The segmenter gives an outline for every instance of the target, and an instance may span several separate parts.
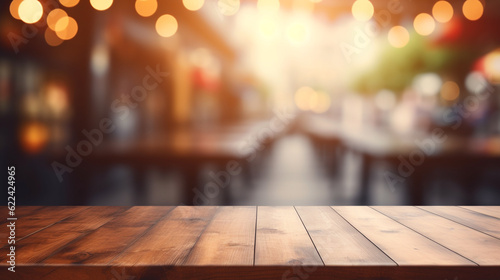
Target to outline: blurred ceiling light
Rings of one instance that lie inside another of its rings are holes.
[[[219,11],[222,15],[227,16],[231,16],[235,14],[236,14],[239,9],[240,5],[240,1],[238,0],[218,0],[218,3],[217,3]]]
[[[177,21],[174,16],[173,16],[169,14],[163,14],[165,15],[160,16],[156,22],[156,30],[159,35],[163,37],[169,37],[173,36],[176,32],[178,28],[178,25]]]
[[[90,0],[90,3],[93,8],[99,11],[103,11],[108,9],[109,8],[110,8],[113,3],[113,0]]]
[[[62,29],[65,29],[67,25],[68,21],[67,17],[68,17],[67,13],[64,10],[60,9],[54,9],[48,14],[47,19],[47,23],[48,27],[54,31],[56,31],[56,25],[59,20],[63,18],[66,18],[66,25],[64,26],[60,25],[61,30]]]
[[[498,49],[486,55],[484,62],[484,70],[489,81],[494,84],[500,84],[500,49]]]
[[[315,96],[317,96],[311,100],[310,101],[310,108],[314,113],[318,113],[318,114],[326,112],[330,108],[331,102],[330,96],[325,92],[321,91],[317,91]]]
[[[47,103],[47,104],[53,113],[58,116],[62,114],[68,107],[67,93],[66,92],[65,88],[60,85],[56,84],[51,84],[47,86],[47,87],[45,95],[45,99]]]
[[[261,12],[275,12],[279,11],[280,5],[280,4],[279,0],[258,0],[257,3],[257,7],[260,13]]]
[[[439,1],[434,4],[432,11],[432,13],[436,21],[441,23],[445,23],[450,21],[453,16],[454,13],[452,5],[449,2],[445,1]]]
[[[462,10],[464,15],[468,20],[475,21],[479,19],[483,15],[484,9],[483,4],[478,0],[466,0],[463,5]]]
[[[441,89],[441,95],[442,99],[449,101],[452,101],[458,98],[460,94],[460,89],[457,83],[456,83],[452,81],[448,81],[444,83]]]
[[[396,97],[395,93],[389,90],[381,90],[376,94],[375,99],[375,104],[377,108],[383,111],[387,111],[392,109],[395,107],[396,103]]]
[[[367,21],[371,19],[374,13],[374,8],[372,4],[369,0],[356,0],[352,6],[352,14],[355,19],[359,21]]]
[[[75,19],[71,17],[66,17],[59,19],[55,27],[57,36],[63,40],[69,40],[71,39],[77,34],[78,30],[78,25]]]
[[[286,33],[288,40],[293,44],[302,44],[306,42],[308,36],[308,32],[307,28],[303,23],[299,22],[294,22],[296,23],[293,23],[287,28]]]
[[[471,93],[481,93],[487,88],[488,84],[487,80],[486,79],[480,72],[475,71],[468,74],[465,80],[465,85],[467,90]]]
[[[30,122],[30,123],[23,125],[21,129],[20,134],[21,145],[24,151],[28,153],[35,154],[39,152],[44,148],[48,141],[49,137],[49,132],[47,126],[41,123],[37,122]]]
[[[391,45],[396,48],[401,48],[407,45],[409,41],[410,37],[409,38],[409,33],[405,27],[401,26],[393,26],[389,31],[388,36],[388,40]]]
[[[433,96],[438,94],[440,89],[441,89],[442,84],[442,80],[438,74],[434,73],[424,73],[426,74],[421,74],[416,76],[413,81],[413,86],[415,90],[419,93],[423,95],[429,96]]]
[[[430,14],[425,13],[421,13],[415,17],[414,24],[414,28],[417,33],[423,36],[426,36],[431,34],[435,29],[435,22],[433,18]]]
[[[23,0],[13,0],[10,5],[10,12],[11,14],[14,18],[19,20],[20,19],[18,10],[20,5]]]
[[[46,43],[50,46],[54,46],[53,47],[60,45],[63,41],[62,39],[57,36],[56,32],[49,28],[47,28],[44,35]]]
[[[156,12],[158,5],[157,0],[136,0],[135,5],[136,12],[141,16],[144,17],[148,17],[152,15]]]
[[[202,8],[204,4],[204,0],[184,0],[182,1],[185,8],[191,11],[196,11]]]
[[[18,13],[21,20],[26,23],[31,24],[39,21],[41,18],[43,14],[43,8],[40,2],[36,0],[23,0],[20,4],[18,9]]]
[[[310,104],[315,102],[315,98],[317,98],[316,94],[317,94],[312,88],[305,86],[298,89],[295,94],[294,99],[296,105],[300,110],[305,111],[311,109],[311,108]]]
[[[101,76],[107,72],[109,68],[109,52],[107,46],[102,43],[95,46],[94,47],[92,51],[91,58],[91,69],[93,73],[97,76]]]
[[[64,6],[70,8],[76,6],[79,2],[79,0],[59,0],[60,3]]]

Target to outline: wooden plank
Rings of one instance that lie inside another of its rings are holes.
[[[282,207],[275,207],[264,206],[258,207],[257,214],[257,226],[255,256],[255,265],[324,265],[299,217],[295,210],[292,206]]]
[[[393,261],[348,223],[337,213],[331,208],[326,205],[321,207],[296,207],[297,210],[322,259],[326,265],[397,265]]]
[[[373,208],[392,218],[417,232],[465,257],[480,265],[500,265],[500,239],[495,238],[470,228],[415,207],[411,206],[392,207],[382,206],[378,206]]]
[[[178,206],[173,210],[164,218],[159,221],[154,227],[111,262],[112,265],[179,265],[183,263],[201,234],[215,214],[217,207],[207,206],[198,207]]]
[[[16,243],[16,251],[21,253],[17,254],[16,262],[18,265],[38,263],[53,253],[61,249],[72,241],[85,235],[111,220],[117,215],[127,209],[126,207],[92,207],[87,210],[82,211],[71,217],[41,231],[35,233]],[[6,262],[6,256],[1,254],[0,262]],[[67,209],[62,212],[70,211]]]
[[[366,206],[335,206],[331,207],[342,216],[359,231],[399,265],[475,265],[475,264],[438,244],[378,212]]]
[[[194,247],[184,265],[253,265],[254,255],[254,250],[256,215],[256,206],[242,207],[226,206],[228,207],[220,207],[218,211]]]
[[[440,206],[419,206],[419,208],[423,209],[464,225],[472,228],[495,237],[500,238],[500,219],[487,215],[466,209],[458,207]]]
[[[158,220],[166,215],[174,207],[168,206],[161,207],[147,206],[140,206],[131,208],[96,230],[65,247],[60,251],[43,261],[46,264],[106,264],[120,253],[147,230],[155,224]]]
[[[500,206],[461,206],[459,207],[464,208],[473,211],[498,218],[500,218]]]

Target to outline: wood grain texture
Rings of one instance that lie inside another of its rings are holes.
[[[480,213],[498,218],[500,218],[500,206],[461,206],[459,207],[463,208]]]
[[[366,206],[336,206],[331,207],[336,211],[365,236],[369,239],[389,256],[393,260],[400,265],[475,265],[475,264],[438,244],[378,212]]]
[[[297,213],[292,206],[281,207],[259,206],[257,213],[257,226],[255,256],[255,265],[324,265]]]
[[[326,265],[396,265],[393,261],[354,228],[330,207],[326,206],[320,207],[296,207],[297,211],[323,260]]]
[[[105,264],[112,260],[118,253],[123,251],[128,245],[138,238],[157,222],[161,218],[165,216],[174,207],[168,206],[159,207],[143,206],[138,206],[130,209],[122,213],[115,218],[96,230],[89,234],[65,247],[60,251],[42,262],[46,264]]]
[[[419,206],[419,208],[423,209],[456,222],[472,228],[500,239],[500,219],[471,210],[458,207],[436,206]]]
[[[400,223],[453,251],[480,265],[500,265],[500,240],[470,228],[415,207],[411,206],[386,207],[382,206],[372,207]]]
[[[138,241],[133,244],[110,263],[113,265],[179,265],[183,263],[200,236],[215,214],[217,207],[206,206],[198,207],[178,206],[162,219]]]
[[[229,206],[227,207],[221,207],[216,214],[193,248],[188,258],[184,264],[189,265],[253,265],[256,216],[256,207],[252,206],[246,207],[239,207]]]

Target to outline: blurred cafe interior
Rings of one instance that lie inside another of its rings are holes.
[[[500,1],[485,0],[128,0],[8,0],[0,3],[0,164],[16,167],[17,205],[456,205],[500,205]]]

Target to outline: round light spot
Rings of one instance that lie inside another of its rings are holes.
[[[99,11],[102,11],[106,10],[112,6],[113,0],[90,0],[90,3],[93,8]]]
[[[76,6],[79,2],[79,0],[59,0],[60,3],[64,6],[70,8]]]
[[[474,21],[478,20],[483,15],[484,9],[483,5],[482,4],[479,0],[469,0],[465,1],[462,8],[464,16],[469,20]]]
[[[452,5],[449,2],[445,1],[439,1],[434,4],[432,11],[433,16],[437,22],[444,23],[449,22],[453,16],[454,13]]]
[[[374,13],[374,8],[372,4],[369,0],[359,0],[355,1],[352,7],[352,14],[355,19],[359,21],[367,21],[371,19]]]
[[[77,33],[78,29],[78,27],[77,23],[75,19],[71,17],[64,17],[66,18],[62,18],[57,22],[55,27],[57,36],[63,40],[69,40],[73,38]]]
[[[448,81],[444,83],[441,89],[441,98],[447,101],[452,101],[458,98],[460,94],[460,89],[457,83],[456,83],[452,81]]]
[[[414,28],[417,33],[423,36],[425,36],[429,35],[434,31],[435,27],[435,22],[432,16],[426,13],[421,13],[415,17],[414,24]]]
[[[24,151],[28,153],[35,154],[41,151],[46,145],[49,139],[49,131],[46,125],[38,122],[32,122],[26,124],[22,126],[20,131],[21,135],[21,145]]]
[[[46,43],[51,46],[55,46],[54,47],[59,45],[64,41],[60,38],[59,38],[57,34],[51,28],[47,28],[44,35]]]
[[[25,0],[20,3],[18,10],[18,13],[21,20],[26,23],[31,24],[39,21],[41,18],[43,14],[43,8],[40,2],[36,0]]]
[[[443,82],[441,78],[438,74],[434,73],[423,73],[425,74],[420,74],[415,77],[413,81],[413,86],[416,91],[421,94],[427,96],[433,96],[438,94]]]
[[[294,98],[295,103],[297,107],[301,110],[306,111],[310,109],[316,102],[317,100],[317,94],[312,88],[308,87],[300,87],[296,92]]]
[[[238,0],[218,0],[218,3],[217,3],[219,11],[222,15],[227,16],[231,16],[235,14],[236,14],[239,9],[240,5],[240,1]]]
[[[144,17],[148,17],[152,15],[156,12],[158,5],[157,1],[155,0],[136,0],[135,5],[136,12],[141,16]]]
[[[204,0],[183,0],[183,4],[185,8],[191,11],[196,11],[202,8],[204,3]]]
[[[172,15],[166,14],[159,17],[156,23],[156,30],[159,35],[163,37],[169,37],[173,36],[176,32],[178,28],[178,24],[176,19]]]
[[[401,26],[394,26],[389,30],[388,37],[389,42],[393,47],[397,48],[401,48],[407,45],[409,41],[410,37],[409,38],[409,33],[405,27]]]
[[[19,20],[20,19],[18,10],[20,5],[23,0],[13,0],[10,5],[9,9],[11,14],[14,18]]]
[[[48,27],[54,31],[56,31],[56,25],[59,20],[63,18],[66,18],[68,17],[67,13],[64,10],[60,9],[54,9],[48,14],[47,19],[47,23]],[[60,26],[60,28],[65,29],[67,25],[67,23],[66,26]],[[67,22],[68,20],[66,19],[66,24]]]

